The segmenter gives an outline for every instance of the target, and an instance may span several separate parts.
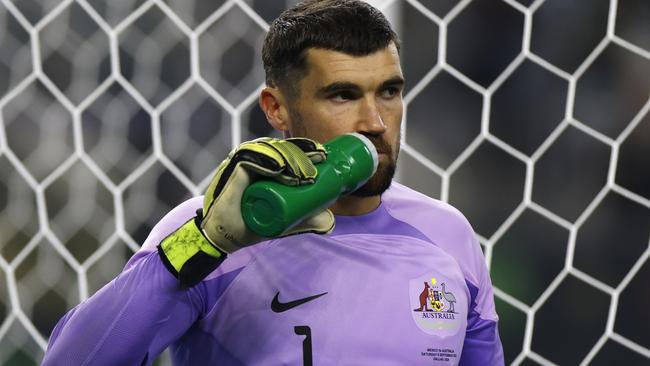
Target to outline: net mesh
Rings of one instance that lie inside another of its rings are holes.
[[[509,364],[650,363],[650,342],[647,336],[650,270],[650,6],[646,1],[482,0],[382,0],[372,2],[388,15],[403,42],[402,61],[407,80],[401,154],[397,180],[459,208],[472,223],[483,247],[494,285],[506,360]],[[269,22],[294,1],[230,0],[126,0],[26,1],[0,0],[0,277],[0,364],[17,365],[39,363],[50,333],[62,313],[94,293],[118,273],[154,225],[171,207],[205,190],[212,172],[233,146],[259,136],[279,136],[267,124],[256,100],[264,78],[260,60],[261,44]],[[170,364],[165,354],[156,363]]]

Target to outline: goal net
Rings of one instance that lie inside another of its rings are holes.
[[[396,180],[460,209],[472,224],[481,242],[494,285],[501,333],[507,364],[650,364],[650,310],[650,103],[650,3],[643,0],[377,0],[370,2],[386,13],[402,39],[402,67],[407,80],[400,160]],[[87,298],[113,278],[142,243],[153,225],[175,205],[204,191],[218,163],[240,142],[261,136],[280,136],[270,128],[256,102],[265,77],[261,64],[261,44],[269,23],[296,0],[78,0],[0,1],[0,365],[39,364],[54,325],[67,310]],[[170,364],[165,353],[155,363]]]

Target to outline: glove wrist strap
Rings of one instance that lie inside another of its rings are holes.
[[[209,242],[199,228],[199,217],[195,217],[184,224],[178,229],[165,238],[158,246],[158,251],[163,263],[166,267],[181,283],[184,287],[192,287],[199,283],[206,276],[217,268],[226,259],[226,253],[220,250]]]

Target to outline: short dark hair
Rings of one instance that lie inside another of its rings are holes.
[[[269,31],[265,38],[262,53],[267,85],[280,88],[292,96],[300,94],[296,84],[307,72],[306,58],[306,49],[317,48],[336,51],[355,56],[364,56],[384,48],[393,42],[399,51],[399,41],[389,22],[381,12],[365,2],[358,0],[306,0],[285,11],[271,23]]]

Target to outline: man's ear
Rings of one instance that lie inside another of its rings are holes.
[[[259,104],[266,117],[268,122],[272,125],[274,129],[285,132],[289,131],[289,115],[284,96],[279,89],[272,87],[265,87],[261,92],[259,98]]]

